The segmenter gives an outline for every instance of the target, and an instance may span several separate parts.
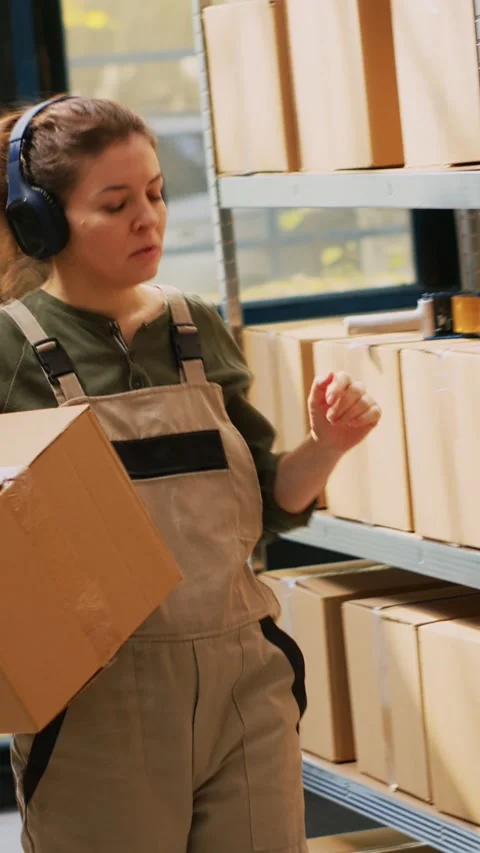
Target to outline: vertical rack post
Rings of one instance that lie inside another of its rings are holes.
[[[479,289],[480,275],[480,211],[476,210],[457,210],[456,215],[457,235],[460,265],[461,285],[462,289],[476,291]]]
[[[462,289],[477,290],[480,277],[480,210],[456,210],[457,235],[460,263],[461,283]],[[477,52],[480,67],[480,0],[474,0],[473,5],[476,32]]]
[[[202,16],[203,9],[209,4],[207,0],[192,0],[195,50],[199,68],[201,113],[203,126],[208,186],[213,221],[215,249],[218,271],[218,278],[224,318],[237,343],[241,344],[243,317],[239,294],[239,283],[237,267],[235,237],[232,211],[221,207],[216,171],[216,164],[212,115],[209,91],[208,72]]]

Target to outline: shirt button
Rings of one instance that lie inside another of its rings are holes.
[[[140,378],[135,378],[132,383],[132,387],[134,390],[138,390],[144,387],[144,383],[143,382]]]

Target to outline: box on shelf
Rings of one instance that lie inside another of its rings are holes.
[[[203,14],[218,173],[245,173],[298,171],[298,136],[293,100],[284,0],[244,0],[240,2],[206,7]]]
[[[394,830],[386,829],[380,829],[355,833],[351,833],[308,840],[309,853],[401,853],[406,853],[411,850],[420,853],[434,853],[433,849],[421,844],[417,843]]]
[[[480,824],[479,772],[480,762],[480,681],[478,675],[480,663],[480,618],[473,618],[425,626],[420,633],[420,646],[423,676],[424,697],[428,728],[428,735],[434,804],[440,811],[476,824]]]
[[[284,600],[283,623],[302,649],[306,664],[306,686],[309,705],[302,721],[301,732],[302,747],[305,751],[334,762],[353,761],[355,757],[341,610],[342,604],[349,600],[390,593],[428,588],[443,583],[408,572],[382,567],[369,567],[359,570],[334,572],[302,579],[295,578],[294,584],[286,582],[288,588],[283,590]],[[289,606],[285,608],[285,596]]]
[[[403,395],[415,531],[426,538],[480,548],[480,526],[478,522],[477,500],[480,477],[480,448],[478,440],[478,426],[480,418],[480,344],[474,341],[466,342],[450,340],[443,342],[426,342],[408,347],[401,353]]]
[[[294,568],[266,571],[259,575],[259,579],[273,591],[281,608],[281,612],[277,623],[280,628],[288,633],[294,634],[294,628],[291,623],[292,617],[290,602],[295,586],[300,582],[314,577],[338,574],[342,571],[351,572],[373,567],[377,564],[364,560],[351,560],[348,561]]]
[[[313,342],[322,337],[340,337],[347,334],[342,320],[335,317],[248,327],[244,330],[243,343],[246,359],[254,378],[249,397],[250,402],[275,426],[277,433],[276,451],[280,452],[293,449],[304,440],[308,432],[308,418],[306,402],[314,376],[312,350]]]
[[[429,721],[425,712],[422,670],[419,654],[419,635],[425,625],[480,614],[480,594],[459,586],[440,588],[399,595],[348,602],[343,609],[348,671],[358,769],[362,772],[428,802],[432,801],[428,745],[426,737]],[[444,690],[447,682],[444,676],[442,683]]]
[[[287,0],[288,22],[295,101],[298,119],[302,170],[312,171],[395,166],[403,165],[403,149],[394,53],[390,4],[389,0]]]
[[[413,167],[478,162],[480,158],[480,91],[474,10],[472,0],[391,0],[399,93],[406,165]]]
[[[281,430],[286,451],[291,451],[305,440],[309,431],[309,423],[307,401],[315,375],[313,349],[315,342],[324,339],[335,339],[345,337],[348,332],[342,322],[337,320],[337,322],[323,322],[304,328],[285,330],[277,332],[277,367],[279,379],[279,397]],[[327,376],[332,368],[328,368],[325,372]]]
[[[175,588],[180,580],[180,572],[89,407],[83,406],[0,415],[0,532],[2,547],[2,594],[0,598],[0,731],[34,733],[43,729],[112,658],[121,646]]]
[[[367,439],[343,457],[329,478],[326,497],[330,512],[336,516],[405,531],[413,531],[413,522],[404,418],[400,362],[401,349],[420,338],[416,333],[397,333],[393,335],[380,335],[319,342],[314,345],[315,372],[322,375],[330,370],[345,371],[354,380],[363,382],[368,392],[382,408],[382,418],[378,426]]]

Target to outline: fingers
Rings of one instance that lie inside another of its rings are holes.
[[[352,408],[357,406],[363,400],[367,397],[363,384],[359,382],[352,382],[348,377],[342,378],[344,384],[348,380],[349,383],[340,394],[336,397],[336,401],[330,408],[327,414],[328,420],[332,423],[336,423],[342,421]],[[356,414],[363,414],[363,409]],[[327,401],[329,398],[329,393],[327,393]]]
[[[353,380],[344,372],[340,372],[337,374],[332,374],[332,379],[326,394],[326,401],[329,406],[333,406],[351,385]]]
[[[339,372],[322,379],[318,378],[314,381],[311,392],[309,402],[327,408],[326,417],[331,424],[342,426],[350,426],[356,428],[367,428],[376,426],[381,419],[381,411],[379,406],[366,391],[363,383],[354,381],[344,372]]]
[[[323,406],[327,405],[326,398],[327,389],[328,389],[334,378],[334,374],[330,373],[326,378],[320,379],[319,377],[315,378],[309,397],[309,403],[315,403],[316,405]]]
[[[364,413],[356,417],[348,423],[353,428],[357,428],[375,427],[379,422],[381,418],[381,409],[376,403],[372,403]]]
[[[351,406],[344,410],[343,414],[341,415],[333,421],[336,424],[343,426],[352,423],[358,418],[366,414],[374,403],[373,399],[367,394],[363,394],[356,402],[353,402]]]

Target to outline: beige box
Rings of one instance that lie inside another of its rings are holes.
[[[480,90],[473,0],[392,0],[393,25],[405,158],[408,166],[443,165],[480,161]]]
[[[253,380],[248,399],[274,426],[277,434],[275,450],[281,452],[293,449],[304,440],[308,432],[308,415],[306,403],[314,375],[311,352],[312,342],[322,336],[338,337],[347,334],[340,318],[325,318],[246,327],[243,336],[243,348],[247,363],[253,375]],[[284,433],[286,423],[287,437]]]
[[[480,824],[480,729],[479,725],[480,709],[480,681],[478,676],[480,664],[480,618],[441,623],[427,626],[420,630],[420,646],[423,676],[424,695],[434,800],[434,804],[439,810],[475,824]]]
[[[308,705],[301,727],[301,743],[304,750],[327,760],[338,762],[353,761],[355,757],[341,610],[342,604],[349,600],[400,591],[423,589],[435,584],[432,580],[409,572],[381,567],[376,567],[357,571],[341,571],[334,575],[313,577],[296,581],[288,610],[290,630],[305,656]]]
[[[434,853],[433,849],[424,845],[412,841],[394,830],[386,829],[379,829],[356,833],[349,833],[340,835],[308,840],[309,853],[401,853],[407,853],[411,850],[420,853]]]
[[[293,636],[295,632],[291,602],[296,585],[300,582],[314,577],[338,574],[343,571],[350,572],[373,567],[375,564],[369,561],[361,560],[348,561],[294,568],[289,568],[264,572],[259,575],[259,579],[274,592],[281,609],[280,616],[277,623],[280,628]]]
[[[394,54],[390,0],[287,0],[288,22],[295,100],[298,120],[302,169],[310,171],[396,166],[403,164],[403,150]]]
[[[2,593],[0,599],[0,732],[33,733],[42,730],[111,659],[120,647],[179,583],[180,572],[93,413],[85,406],[0,415],[0,535],[2,546]]]
[[[333,371],[344,371],[356,381],[361,381],[382,409],[382,420],[370,436],[341,459],[329,479],[326,492],[327,504],[330,512],[336,516],[411,532],[413,524],[403,406],[400,360],[401,347],[418,340],[418,335],[409,333],[396,334],[317,342],[314,347],[315,372],[320,375]]]
[[[406,348],[401,354],[403,394],[415,532],[427,538],[480,548],[477,501],[480,478],[480,446],[478,440],[478,425],[480,421],[480,346],[475,342],[464,343],[451,340],[443,343],[429,342]]]
[[[297,171],[299,164],[297,127],[294,108],[284,2],[280,0],[245,0],[238,2],[206,7],[203,14],[218,173],[247,173]]]
[[[313,349],[316,342],[323,339],[335,339],[345,337],[348,332],[342,322],[322,322],[311,327],[279,331],[277,335],[277,367],[279,379],[279,391],[280,421],[285,450],[291,451],[305,440],[309,432],[308,398],[315,375]],[[326,375],[333,369],[328,368]]]
[[[432,801],[428,747],[426,739],[427,722],[423,700],[423,686],[419,647],[419,633],[423,626],[464,616],[480,615],[480,594],[459,586],[443,588],[347,603],[343,610],[348,669],[358,770],[428,802]],[[442,683],[446,693],[450,690],[450,685],[444,678]]]

